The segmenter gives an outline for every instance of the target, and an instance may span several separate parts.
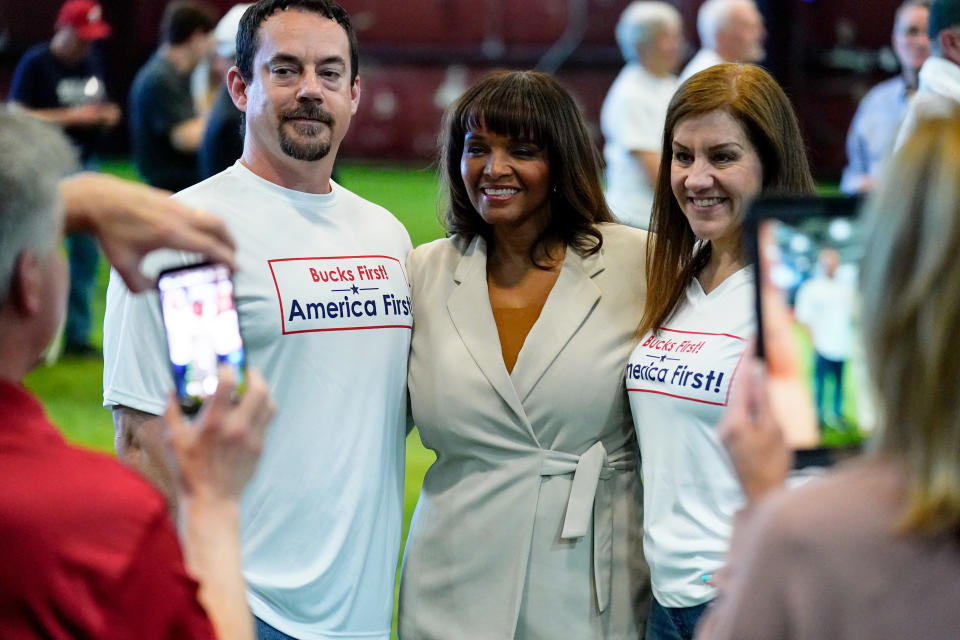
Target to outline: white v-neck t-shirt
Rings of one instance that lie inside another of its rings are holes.
[[[650,567],[653,593],[660,605],[671,607],[689,607],[711,600],[714,594],[706,580],[724,563],[734,514],[746,501],[730,460],[715,432],[728,402],[733,378],[739,373],[748,339],[755,333],[753,268],[748,266],[732,274],[708,295],[694,278],[674,314],[659,331],[644,335],[633,352],[626,369],[626,385],[641,453],[644,488],[644,551]]]

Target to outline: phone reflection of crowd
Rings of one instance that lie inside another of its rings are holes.
[[[928,17],[932,57],[923,64],[900,148],[874,176],[857,241],[869,249],[855,266],[851,236],[820,229],[820,245],[782,236],[783,270],[768,279],[746,260],[743,221],[750,203],[764,195],[810,196],[815,188],[793,106],[772,75],[747,61],[762,55],[763,25],[751,0],[709,0],[700,23],[706,67],[678,84],[655,127],[661,148],[619,149],[653,189],[648,232],[617,224],[604,199],[600,161],[574,98],[549,74],[519,71],[485,75],[450,106],[440,127],[446,237],[410,252],[409,236],[389,215],[330,180],[336,154],[360,98],[356,37],[348,13],[330,0],[261,0],[243,11],[227,81],[228,97],[245,114],[240,162],[176,196],[92,174],[69,175],[77,160],[55,128],[40,122],[80,111],[0,108],[0,352],[0,481],[0,627],[13,637],[388,638],[400,527],[405,399],[425,445],[437,454],[422,486],[401,571],[398,629],[401,639],[506,638],[949,638],[960,625],[960,427],[960,301],[960,0],[908,1],[897,12],[897,27]],[[114,408],[119,458],[162,490],[160,494],[127,469],[65,445],[21,382],[60,327],[67,293],[65,267],[57,249],[62,230],[92,233],[114,267],[105,325],[105,399]],[[192,424],[165,395],[171,384],[156,294],[136,295],[157,271],[187,262],[186,250],[235,266],[237,295],[253,301],[238,308],[218,291],[214,298],[254,330],[243,347],[252,367],[240,400],[228,371]],[[320,327],[291,336],[274,329],[276,300],[290,285],[260,268],[272,259],[329,259],[373,254],[406,263],[414,327]],[[840,432],[864,421],[863,379],[849,379],[857,365],[868,379],[876,423],[864,454],[802,487],[784,488],[793,460],[783,417],[802,414],[812,386],[821,427]],[[618,82],[676,83],[668,69],[629,66],[675,59],[677,13],[659,2],[634,2],[617,33],[638,48]],[[165,39],[144,75],[179,88],[208,49],[212,17],[193,13],[195,28],[164,22]],[[57,25],[82,44],[108,35],[98,4],[67,0]],[[654,361],[706,373],[710,389],[677,377],[634,377]],[[198,139],[193,114],[163,140],[177,154]],[[670,336],[689,337],[684,355],[662,348]],[[764,290],[763,327],[756,327],[754,289]],[[754,359],[751,343],[763,331],[766,360]],[[811,362],[800,363],[796,334],[805,335]],[[363,394],[341,383],[365,372]]]

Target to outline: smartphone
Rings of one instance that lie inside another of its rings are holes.
[[[193,414],[197,412],[205,399],[215,392],[218,384],[218,367],[224,363],[233,369],[238,391],[243,389],[245,356],[233,291],[233,284],[228,266],[207,262],[164,270],[160,273],[157,283],[170,360],[172,366],[177,396],[184,413]]]
[[[766,359],[764,338],[765,314],[786,312],[790,325],[789,341],[792,345],[805,407],[793,407],[786,420],[809,418],[815,425],[814,443],[797,450],[797,467],[826,465],[859,452],[864,441],[874,429],[875,413],[860,331],[859,265],[864,252],[863,237],[859,213],[861,200],[855,197],[835,196],[799,198],[761,198],[753,203],[745,223],[745,236],[750,257],[758,270],[755,299],[759,330],[757,336],[757,356]],[[783,425],[797,432],[804,425]],[[776,301],[765,301],[764,296],[777,296]]]

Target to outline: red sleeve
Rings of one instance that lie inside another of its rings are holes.
[[[117,605],[107,626],[108,638],[124,639],[135,638],[141,640],[216,640],[211,622],[197,597],[198,584],[186,571],[178,540],[165,510],[156,517],[147,529],[140,544],[135,547],[128,570],[117,585],[115,601]]]

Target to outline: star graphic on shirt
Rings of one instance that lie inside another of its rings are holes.
[[[354,283],[351,288],[352,293],[357,294],[358,294],[359,290],[359,289]]]

